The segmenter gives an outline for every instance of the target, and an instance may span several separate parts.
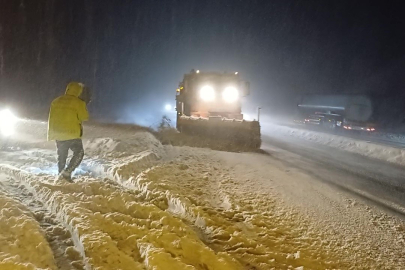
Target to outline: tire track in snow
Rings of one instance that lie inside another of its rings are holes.
[[[106,183],[102,183],[96,180],[80,178],[76,184],[52,185],[47,178],[43,177],[39,181],[32,179],[27,173],[15,168],[2,166],[0,169],[10,174],[24,182],[28,189],[48,207],[72,234],[75,245],[85,259],[85,269],[152,269],[193,269],[204,270],[209,269],[234,270],[243,268],[227,254],[214,252],[203,244],[195,233],[186,225],[166,212],[151,204],[146,203],[143,195],[138,196]]]
[[[8,176],[7,180],[2,182],[5,191],[7,195],[18,200],[21,203],[30,211],[38,223],[46,237],[48,244],[53,252],[53,256],[56,262],[56,266],[61,270],[66,270],[83,269],[83,260],[78,252],[74,249],[74,245],[70,233],[63,225],[59,223],[54,214],[53,214],[46,208],[42,202],[35,198],[33,193],[28,190],[25,185],[15,178]],[[7,169],[2,166],[1,171],[7,171]]]
[[[25,269],[52,270],[57,269],[51,249],[46,241],[45,236],[38,223],[28,209],[18,202],[2,192],[0,194],[0,204],[2,207],[0,213],[0,269],[7,270],[21,270]]]

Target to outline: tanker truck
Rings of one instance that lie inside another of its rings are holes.
[[[260,148],[261,143],[260,126],[259,121],[248,121],[244,120],[241,108],[241,99],[250,94],[250,87],[249,82],[241,80],[240,76],[238,72],[227,73],[215,72],[204,72],[197,70],[192,70],[190,73],[186,74],[176,90],[176,103],[177,119],[176,126],[179,131],[193,136],[206,137],[216,140],[222,140],[234,144],[256,149]]]
[[[306,95],[302,97],[297,105],[299,113],[306,116],[304,122],[308,124],[317,122],[321,127],[336,128],[342,128],[348,130],[354,130],[371,132],[375,130],[375,125],[373,121],[374,107],[372,97],[365,95],[317,95]]]

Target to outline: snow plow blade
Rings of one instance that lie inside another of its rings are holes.
[[[231,119],[226,119],[219,117],[201,118],[182,116],[177,119],[177,126],[179,131],[186,134],[198,137],[205,137],[214,140],[223,141],[223,142],[233,146],[237,146],[249,149],[260,149],[261,143],[260,125],[258,121],[250,121]]]

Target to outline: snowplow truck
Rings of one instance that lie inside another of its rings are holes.
[[[260,125],[258,121],[247,121],[243,119],[243,115],[241,111],[241,101],[242,97],[247,96],[250,92],[249,82],[241,80],[238,72],[229,73],[209,72],[203,72],[193,70],[189,73],[184,75],[184,79],[179,85],[176,91],[177,128],[180,132],[200,137],[206,137],[233,145],[253,149],[259,149],[261,145]]]

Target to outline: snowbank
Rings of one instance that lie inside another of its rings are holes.
[[[117,173],[121,173],[124,168],[132,174],[134,175],[138,174],[144,170],[153,166],[160,160],[165,157],[166,153],[162,144],[150,132],[137,132],[129,137],[123,139],[107,138],[99,138],[86,140],[84,145],[87,156],[83,162],[80,168],[85,171],[90,172],[95,176],[113,179]]]
[[[405,166],[405,149],[396,148],[372,143],[366,141],[358,140],[341,136],[317,132],[276,125],[268,125],[266,128],[268,132],[272,134],[272,136],[288,136],[320,144],[365,156],[386,161],[400,165]]]
[[[145,131],[138,131],[127,133],[117,133],[121,134],[118,138],[112,137],[102,137],[102,135],[112,135],[114,132],[106,132],[95,137],[96,132],[93,131],[94,138],[83,139],[85,153],[85,157],[82,164],[75,173],[75,176],[91,173],[98,176],[106,177],[106,175],[113,176],[117,165],[124,165],[128,166],[135,172],[139,172],[154,165],[158,161],[162,159],[166,156],[166,152],[161,142],[150,133]],[[39,145],[35,143],[29,145],[28,149],[19,151],[8,151],[4,157],[9,165],[20,167],[29,172],[38,175],[57,175],[57,169],[56,150],[54,145],[49,149],[44,149]]]
[[[162,156],[164,151],[163,147],[159,140],[156,139],[150,132],[137,132],[129,137],[123,138],[111,138],[107,137],[90,139],[84,140],[84,145],[87,155],[94,156],[101,158],[115,158],[119,157],[128,156],[138,153],[148,151],[157,155],[158,156]]]
[[[371,137],[375,137],[375,138],[384,140],[390,142],[398,143],[401,144],[405,144],[405,135],[401,134],[389,133],[384,133],[377,132],[370,134]]]
[[[0,212],[0,269],[5,270],[34,269],[57,269],[53,258],[53,254],[38,223],[24,206],[0,193],[0,203],[1,207]]]

